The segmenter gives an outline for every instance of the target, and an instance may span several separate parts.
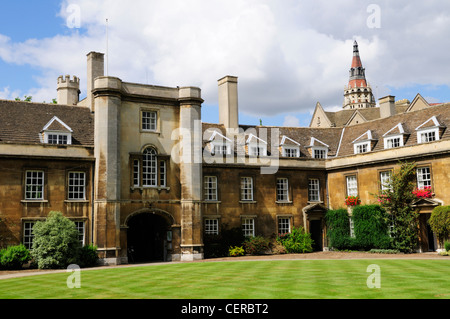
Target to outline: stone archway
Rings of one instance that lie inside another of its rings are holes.
[[[166,261],[167,259],[168,238],[170,240],[168,233],[174,223],[173,217],[168,213],[164,211],[155,209],[142,209],[128,216],[125,221],[125,224],[127,228],[127,248],[128,262],[131,263],[150,262],[155,261]]]

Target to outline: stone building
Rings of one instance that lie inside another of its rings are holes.
[[[417,178],[418,187],[431,186],[434,194],[432,198],[418,200],[415,204],[421,213],[421,251],[437,250],[437,242],[426,222],[434,206],[449,204],[448,168],[450,147],[450,110],[447,104],[429,104],[419,95],[410,103],[390,96],[380,99],[378,108],[373,104],[373,95],[360,107],[348,107],[338,112],[325,112],[318,102],[310,127],[274,127],[241,125],[238,116],[238,77],[226,76],[218,80],[219,123],[201,123],[201,89],[194,87],[164,87],[125,82],[118,78],[104,75],[104,54],[92,52],[87,55],[87,97],[80,101],[80,80],[76,77],[59,77],[57,83],[58,104],[11,101],[0,101],[0,244],[4,246],[21,243],[31,248],[33,223],[46,217],[50,211],[60,211],[75,222],[80,232],[80,241],[97,245],[104,263],[124,263],[156,260],[187,261],[204,258],[204,234],[217,234],[223,225],[241,227],[245,236],[274,236],[302,225],[311,234],[317,250],[327,249],[325,218],[326,210],[343,207],[346,195],[359,194],[363,205],[375,202],[374,195],[399,161],[410,160],[418,163]],[[356,43],[353,59],[359,62],[352,66],[350,83],[359,83],[364,74]]]

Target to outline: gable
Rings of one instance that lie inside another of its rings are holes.
[[[413,101],[411,103],[406,112],[411,112],[427,108],[430,106],[428,102],[419,94],[417,94]]]
[[[360,110],[356,110],[350,119],[346,124],[346,126],[350,126],[363,123],[366,123],[367,121],[364,117],[359,111]]]
[[[320,103],[318,102],[316,105],[316,107],[310,123],[310,127],[315,128],[320,128],[318,127],[325,128],[329,128],[333,126],[333,125]]]

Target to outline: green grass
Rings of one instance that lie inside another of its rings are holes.
[[[81,289],[69,289],[66,283],[69,273],[58,273],[19,278],[0,280],[0,299],[171,299],[338,299],[385,299],[450,299],[449,260],[385,260],[373,259],[371,260],[293,260],[181,263],[144,266],[94,269],[81,271]],[[381,271],[381,288],[368,288],[366,282],[371,273],[366,271],[370,264],[377,264]]]

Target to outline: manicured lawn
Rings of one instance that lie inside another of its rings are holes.
[[[209,262],[155,265],[134,267],[104,268],[81,271],[81,288],[68,289],[66,280],[71,273],[60,273],[11,279],[0,280],[0,299],[7,299],[125,299],[310,299],[360,298],[369,299],[450,299],[450,260],[374,260],[287,260],[265,261]],[[367,279],[372,273],[367,271],[367,267],[373,263],[380,267],[380,288],[368,288]]]

